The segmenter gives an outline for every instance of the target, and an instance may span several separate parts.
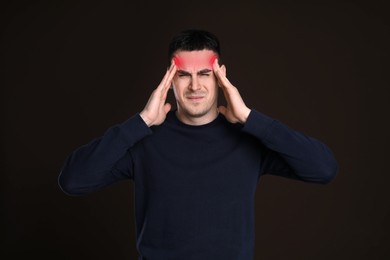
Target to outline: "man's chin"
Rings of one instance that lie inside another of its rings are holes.
[[[207,109],[186,109],[183,111],[186,116],[196,118],[200,118],[206,115],[207,115],[207,113],[211,110]]]
[[[208,113],[205,111],[195,111],[197,112],[191,112],[186,114],[189,116],[195,118],[200,118],[206,115]]]

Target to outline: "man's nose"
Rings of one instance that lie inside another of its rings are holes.
[[[193,77],[192,75],[190,84],[189,88],[194,91],[199,90],[200,88],[200,83],[198,77],[197,79],[197,75],[194,76]]]

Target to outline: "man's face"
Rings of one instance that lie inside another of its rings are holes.
[[[177,72],[173,79],[173,89],[177,103],[178,113],[181,118],[189,119],[200,118],[204,119],[207,121],[214,119],[217,112],[217,99],[218,89],[217,80],[213,72],[213,63],[217,57],[213,51],[209,50],[202,50],[200,51],[180,51],[175,54],[174,61],[177,67]]]

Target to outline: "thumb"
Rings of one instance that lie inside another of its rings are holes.
[[[171,109],[171,104],[170,103],[166,103],[165,105],[164,103],[164,111],[166,115]]]
[[[219,106],[218,109],[219,112],[225,116],[226,116],[226,107],[224,106]]]

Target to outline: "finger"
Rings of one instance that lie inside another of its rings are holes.
[[[170,70],[167,78],[166,83],[165,81],[164,91],[168,91],[172,83],[173,77],[175,76],[177,69],[177,67],[174,63]]]
[[[169,72],[168,78],[166,84],[169,87],[171,84],[172,80],[176,73],[177,69],[177,68],[176,64],[172,61],[172,64],[170,69]]]
[[[168,77],[165,83],[165,85],[162,91],[163,91],[163,98],[165,99],[172,83],[173,77],[175,76],[177,68],[175,64],[172,65],[174,66],[172,66],[170,71],[169,72]]]
[[[221,87],[232,87],[233,85],[231,83],[223,73],[221,69],[219,68],[216,72],[217,79],[218,79],[221,85]]]
[[[218,62],[217,58],[214,62],[213,67],[214,72],[219,82],[219,83],[223,83],[222,79],[223,77],[223,75],[220,67],[218,63]]]
[[[169,70],[167,70],[163,78],[157,88],[158,89],[162,89],[165,84],[166,81],[169,75]]]
[[[175,66],[175,65],[172,61],[171,64],[169,68],[167,70],[163,78],[158,87],[159,88],[164,88],[169,77],[170,73]]]
[[[218,63],[218,59],[215,59],[213,65],[213,69],[215,73],[216,73],[218,77],[222,76],[222,73],[221,68]]]
[[[214,72],[216,76],[220,83],[221,87],[231,87],[233,86],[230,82],[226,77],[221,69],[221,68],[218,63],[218,62],[217,58],[214,62],[213,67]]]

